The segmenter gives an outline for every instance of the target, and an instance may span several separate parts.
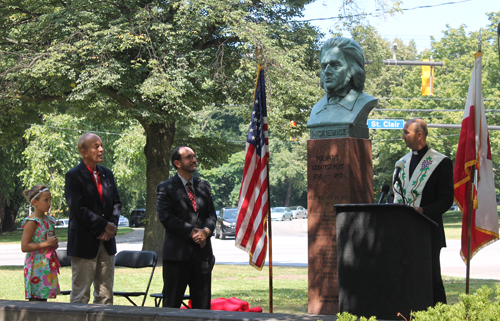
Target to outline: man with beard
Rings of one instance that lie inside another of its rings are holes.
[[[157,214],[166,231],[163,250],[163,307],[179,308],[188,284],[190,289],[191,307],[195,309],[211,309],[211,272],[213,264],[213,254],[210,239],[215,227],[216,215],[210,185],[205,181],[193,176],[197,168],[197,156],[191,148],[183,146],[175,149],[171,156],[171,163],[177,169],[177,174],[170,179],[161,183],[157,187]]]
[[[426,142],[428,131],[427,125],[424,120],[417,118],[406,121],[402,137],[407,147],[412,150],[400,159],[404,165],[400,174],[400,181],[394,184],[395,192],[394,203],[405,203],[437,223],[438,227],[431,229],[431,255],[433,302],[433,306],[439,302],[446,304],[446,295],[441,275],[440,262],[440,253],[442,248],[446,246],[446,241],[442,215],[449,209],[453,202],[454,194],[453,169],[453,162],[446,156],[429,147]],[[405,194],[401,196],[400,191]]]
[[[327,127],[335,133],[333,137],[349,137],[368,138],[367,118],[369,113],[378,103],[377,99],[363,92],[366,75],[364,68],[364,57],[363,52],[359,44],[348,38],[338,37],[327,40],[321,49],[320,58],[320,84],[327,94],[313,107],[307,124],[308,128]],[[310,138],[319,138],[313,134]],[[316,132],[311,129],[311,133]]]

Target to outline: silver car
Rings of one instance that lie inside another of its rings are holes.
[[[287,207],[275,207],[271,208],[271,220],[279,220],[283,221],[286,220],[290,220],[290,222],[293,218],[293,215],[291,210]]]
[[[124,226],[128,227],[129,225],[129,220],[125,217],[121,215],[120,215],[119,219],[118,226]]]
[[[297,219],[300,218],[306,219],[307,217],[307,209],[301,206],[291,206],[289,207],[293,214],[293,218]]]

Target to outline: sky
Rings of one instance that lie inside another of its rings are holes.
[[[391,41],[395,38],[399,38],[407,45],[411,39],[416,40],[418,52],[430,48],[430,37],[434,36],[437,41],[443,35],[442,31],[447,29],[446,24],[455,29],[465,23],[467,32],[475,31],[487,26],[489,22],[485,12],[500,12],[500,0],[402,0],[401,9],[409,9],[395,15],[384,18],[369,18],[372,24],[383,38]],[[304,19],[326,18],[337,16],[340,0],[318,0],[306,7]],[[335,20],[318,20],[310,23],[319,27],[328,35],[328,30]],[[374,12],[374,0],[359,0],[366,13]],[[412,9],[423,6],[431,6],[427,8]]]

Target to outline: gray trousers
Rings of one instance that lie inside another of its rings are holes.
[[[91,259],[87,259],[76,257],[71,257],[72,275],[72,289],[70,299],[70,303],[83,303],[88,304],[90,297],[90,287],[93,282],[94,286],[94,304],[98,304],[113,305],[113,299],[114,264],[115,256],[108,254],[101,240],[98,252],[95,258]]]

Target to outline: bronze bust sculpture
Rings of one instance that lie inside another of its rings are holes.
[[[320,85],[325,90],[326,94],[312,109],[307,125],[311,132],[311,139],[345,137],[368,138],[367,118],[369,113],[378,103],[377,99],[363,92],[366,75],[364,68],[364,54],[358,43],[351,39],[340,37],[328,39],[321,49],[320,60],[321,71],[320,76]]]

